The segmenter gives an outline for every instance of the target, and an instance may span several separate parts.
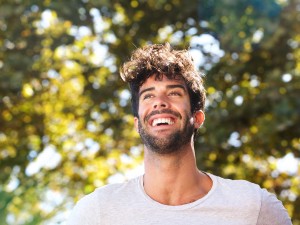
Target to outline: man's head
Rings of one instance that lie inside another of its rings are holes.
[[[136,50],[132,55],[130,61],[126,62],[121,69],[121,76],[123,80],[129,83],[132,96],[132,107],[134,116],[138,118],[139,100],[139,91],[141,86],[148,78],[154,74],[155,74],[159,80],[164,75],[170,79],[179,78],[183,78],[187,86],[190,98],[191,110],[192,113],[200,110],[204,111],[205,101],[206,95],[201,74],[195,68],[192,58],[186,50],[173,50],[167,42],[165,45],[159,44],[149,45]]]
[[[136,50],[129,61],[122,66],[121,71],[121,76],[123,80],[129,83],[132,96],[132,103],[133,113],[135,117],[135,126],[141,137],[146,147],[154,152],[161,154],[165,154],[175,152],[191,144],[193,135],[204,121],[205,90],[203,86],[203,81],[201,75],[196,69],[193,63],[193,60],[187,50],[179,51],[173,50],[168,43],[163,45],[150,45]]]
[[[195,68],[192,59],[187,51],[177,51],[172,49],[168,43],[164,45],[152,45],[136,50],[133,54],[130,61],[124,64],[121,70],[121,77],[130,84],[132,96],[132,106],[135,119],[135,126],[146,146],[153,151],[161,154],[165,154],[175,152],[192,142],[193,133],[200,127],[204,120],[204,113],[203,113],[205,98],[205,92],[202,79],[199,73]]]

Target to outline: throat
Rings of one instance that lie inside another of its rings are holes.
[[[144,176],[144,189],[147,195],[152,199],[157,202],[161,204],[173,206],[188,204],[192,203],[204,197],[208,192],[210,188],[206,181],[199,182],[200,178],[196,179],[191,179],[189,183],[188,179],[185,184],[181,181],[170,182],[166,180],[162,183],[158,181],[156,184],[159,183],[159,185],[157,186],[149,184],[147,180]]]

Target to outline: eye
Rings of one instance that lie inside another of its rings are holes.
[[[143,96],[143,100],[145,100],[153,97],[155,95],[151,94],[146,94]]]
[[[168,94],[171,96],[181,96],[181,93],[176,91],[173,91]]]

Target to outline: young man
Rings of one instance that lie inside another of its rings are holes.
[[[146,224],[179,225],[192,224],[217,225],[290,225],[291,221],[281,202],[273,195],[256,185],[246,181],[235,181],[218,177],[198,170],[196,164],[194,146],[194,135],[205,119],[204,113],[205,93],[202,78],[193,65],[193,61],[187,51],[177,51],[172,49],[168,43],[164,45],[150,45],[135,51],[129,62],[125,63],[121,69],[121,77],[129,83],[132,94],[132,104],[136,129],[139,133],[144,144],[144,153],[145,174],[139,177],[122,184],[112,184],[99,188],[79,201],[71,214],[68,225],[142,225]]]

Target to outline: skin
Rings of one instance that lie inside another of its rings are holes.
[[[145,192],[153,199],[161,204],[170,205],[181,205],[193,202],[201,198],[207,194],[213,185],[210,177],[197,169],[193,139],[193,131],[186,138],[187,140],[173,146],[168,143],[172,138],[175,133],[188,134],[187,126],[193,130],[199,128],[204,121],[205,117],[203,111],[198,111],[192,114],[191,109],[189,96],[186,85],[183,79],[174,79],[170,80],[164,75],[162,80],[157,80],[152,76],[140,87],[138,117],[134,118],[136,131],[141,132],[141,127],[145,133],[158,140],[159,146],[162,146],[160,151],[158,151],[144,141],[144,147],[145,153],[144,162],[145,166],[144,185]],[[157,118],[170,118],[174,123],[170,125],[152,126],[153,119]],[[168,149],[168,146],[172,146],[172,149]]]

